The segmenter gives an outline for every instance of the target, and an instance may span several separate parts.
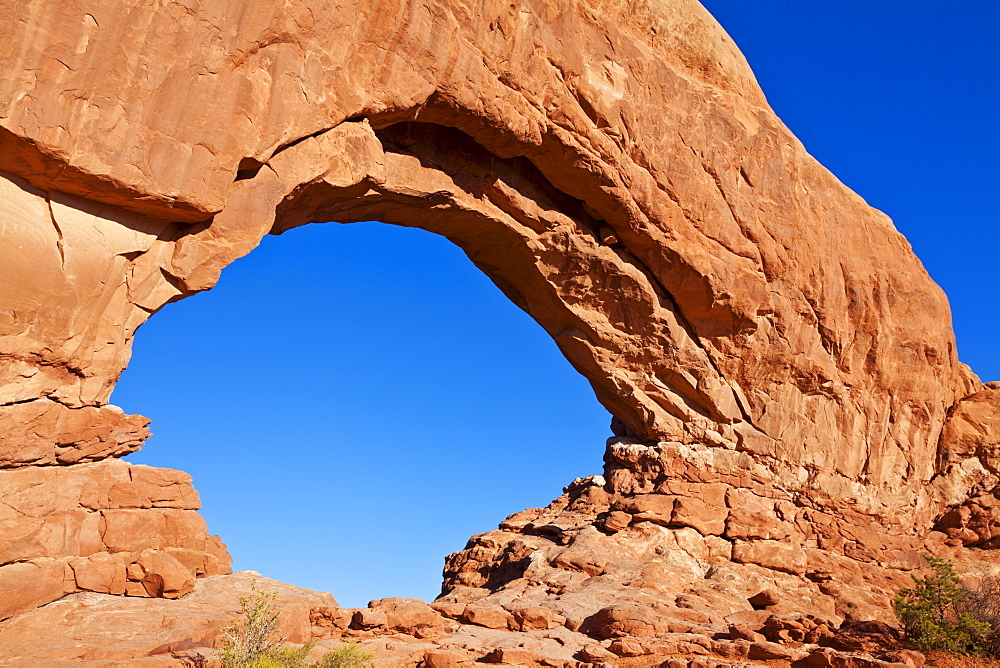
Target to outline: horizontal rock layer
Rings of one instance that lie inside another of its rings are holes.
[[[0,484],[0,620],[51,602],[78,590],[121,595],[175,598],[191,591],[196,577],[229,573],[232,559],[217,536],[208,535],[205,521],[196,511],[201,503],[188,475],[178,471],[126,464],[115,460],[64,468],[40,467],[1,472]]]
[[[125,414],[115,406],[88,406],[71,408],[46,398],[0,407],[0,430],[5,436],[0,446],[0,468],[18,468],[26,466],[62,465],[93,461],[122,456],[139,449],[149,435],[146,427],[149,421],[141,416]]]

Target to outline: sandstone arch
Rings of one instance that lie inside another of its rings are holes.
[[[38,44],[13,43],[7,55],[28,68],[63,67],[31,95],[11,104],[5,118],[5,167],[48,192],[87,194],[87,202],[51,194],[33,215],[53,218],[56,239],[40,242],[69,262],[94,262],[102,250],[122,265],[107,282],[124,290],[102,314],[114,313],[110,331],[82,304],[71,325],[16,338],[15,358],[40,374],[10,379],[18,401],[46,395],[75,408],[102,405],[127,357],[127,342],[138,323],[169,300],[211,286],[222,266],[251,249],[265,232],[309,221],[310,210],[336,216],[398,217],[449,234],[551,333],[631,436],[688,441],[710,439],[856,479],[863,475],[878,487],[909,470],[924,479],[946,409],[975,384],[956,362],[946,303],[888,221],[849,192],[812,160],[769,110],[744,61],[717,24],[695,3],[651,5],[640,10],[599,5],[612,14],[601,24],[587,18],[599,7],[484,4],[471,22],[463,5],[441,4],[281,10],[220,3],[219,16],[109,4],[53,8],[27,3],[18,12],[52,28]],[[123,221],[137,238],[124,253],[79,242],[62,209]],[[171,35],[174,60],[166,71],[153,68],[164,41],[131,40],[147,77],[112,75],[123,30]],[[212,37],[209,51],[194,47],[223,15],[232,17],[233,35]],[[447,25],[462,36],[448,52],[430,48]],[[557,48],[557,34],[577,35],[587,51]],[[350,28],[359,49],[345,49],[337,38]],[[12,78],[4,98],[13,101],[24,79]],[[394,68],[373,55],[387,43]],[[8,331],[18,332],[29,317],[23,309]],[[71,102],[63,90],[90,91]],[[611,247],[597,239],[604,231],[616,238]],[[446,154],[435,141],[466,155]],[[75,345],[89,335],[101,343]]]
[[[451,238],[516,302],[544,327],[618,420],[612,469],[645,472],[698,464],[785,494],[799,507],[847,509],[911,537],[922,535],[942,512],[997,482],[979,455],[940,440],[950,410],[984,385],[957,360],[947,302],[886,216],[868,206],[814,160],[773,114],[740,53],[713,19],[693,0],[621,4],[599,0],[460,3],[456,0],[269,6],[224,0],[202,5],[10,0],[1,9],[21,24],[0,49],[0,142],[4,291],[0,298],[4,448],[0,462],[5,467],[74,463],[122,454],[141,445],[143,421],[105,406],[136,327],[165,304],[213,285],[222,267],[251,250],[264,235],[313,221],[374,219],[429,229]],[[612,490],[627,495],[661,492],[659,480],[640,476]]]

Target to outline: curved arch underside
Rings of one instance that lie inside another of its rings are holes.
[[[468,607],[486,602],[501,630],[564,627],[569,666],[595,641],[626,634],[636,624],[668,647],[689,641],[678,627],[717,641],[729,629],[725,616],[746,609],[764,584],[783,593],[785,609],[835,626],[845,619],[884,619],[903,571],[922,567],[921,553],[988,562],[960,546],[997,547],[995,508],[1000,504],[1000,388],[985,386],[957,360],[947,301],[887,217],[864,202],[818,164],[771,111],[744,59],[718,24],[694,0],[363,0],[265,3],[244,0],[0,0],[0,16],[14,17],[0,42],[0,652],[38,663],[37,628],[52,637],[89,638],[111,659],[104,636],[50,633],[55,606],[45,605],[77,590],[176,599],[195,589],[195,578],[228,572],[231,558],[217,537],[208,536],[189,476],[113,459],[142,447],[148,420],[106,404],[127,361],[136,330],[161,307],[214,285],[227,264],[252,251],[264,236],[306,224],[371,220],[420,228],[448,237],[551,336],[615,417],[602,475],[575,481],[546,509],[528,509],[445,559],[445,593],[433,611],[426,606],[406,609],[441,632],[478,623]],[[351,619],[328,596],[296,596],[305,639],[344,637]],[[158,616],[151,650],[208,643],[210,626],[164,635]],[[400,599],[386,599],[375,637],[401,631],[390,623]],[[204,619],[181,600],[170,614]],[[117,658],[139,657],[130,635]],[[107,604],[113,615],[136,603],[122,598]],[[528,660],[471,651],[466,658]],[[78,660],[88,642],[59,650]]]
[[[102,408],[128,357],[134,329],[164,304],[213,285],[223,267],[254,248],[263,235],[310,222],[376,220],[422,228],[448,236],[514,300],[543,326],[613,414],[619,436],[739,449],[796,467],[796,487],[816,477],[865,486],[865,506],[925,506],[919,491],[933,475],[938,438],[949,407],[980,384],[956,358],[946,301],[887,218],[869,207],[812,159],[768,107],[740,53],[697,2],[610,3],[374,2],[348,8],[331,2],[279,8],[230,0],[203,6],[81,1],[53,5],[24,0],[6,4],[25,24],[0,52],[7,74],[0,83],[0,168],[11,175],[5,182],[5,289],[0,304],[8,422],[33,426],[7,447],[7,465],[88,460],[127,451],[142,443],[142,421]],[[67,437],[86,423],[91,438]],[[900,488],[901,475],[919,484]]]

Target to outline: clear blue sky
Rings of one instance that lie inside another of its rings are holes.
[[[211,530],[228,542],[237,567],[296,584],[331,591],[344,605],[363,606],[371,599],[390,595],[435,598],[444,555],[462,548],[470,535],[492,529],[509,513],[550,502],[572,478],[599,472],[610,417],[540,328],[513,305],[448,241],[420,231],[373,224],[308,226],[274,238],[224,272],[218,288],[166,308],[139,331],[132,360],[112,399],[126,410],[151,416],[156,436],[130,461],[183,469],[194,476]],[[960,356],[987,380],[1000,378],[1000,293],[996,274],[1000,232],[997,226],[1000,2],[860,2],[709,0],[706,4],[743,49],[775,110],[815,156],[852,188],[891,216],[953,302]]]

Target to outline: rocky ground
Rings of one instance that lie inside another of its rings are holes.
[[[446,558],[444,594],[434,602],[397,598],[373,601],[364,609],[340,608],[331,595],[284,585],[248,571],[227,575],[190,571],[171,588],[173,599],[135,591],[144,581],[136,567],[148,555],[170,555],[182,548],[92,554],[85,563],[106,563],[107,581],[0,621],[0,665],[166,665],[205,665],[220,642],[219,630],[229,622],[253,583],[262,591],[276,593],[283,636],[290,643],[316,642],[316,655],[350,641],[376,652],[375,666],[449,667],[483,663],[524,666],[738,666],[754,664],[869,667],[897,664],[920,666],[925,657],[903,644],[891,612],[891,596],[924,566],[923,552],[947,557],[968,577],[1000,570],[992,551],[965,548],[957,537],[966,527],[935,530],[921,537],[875,523],[873,518],[825,507],[805,494],[790,498],[775,485],[775,468],[735,450],[665,443],[642,444],[626,438],[610,439],[604,475],[575,480],[551,506],[514,513],[495,530],[472,538],[465,549]],[[125,480],[110,498],[88,503],[111,517],[124,504],[132,513],[153,512],[150,489]],[[171,479],[167,472],[115,462],[81,465],[87,474],[160,480]],[[65,557],[72,571],[82,573],[80,557]],[[108,591],[121,578],[128,589]],[[88,581],[77,576],[74,588],[84,589]],[[188,490],[182,477],[173,487]]]

